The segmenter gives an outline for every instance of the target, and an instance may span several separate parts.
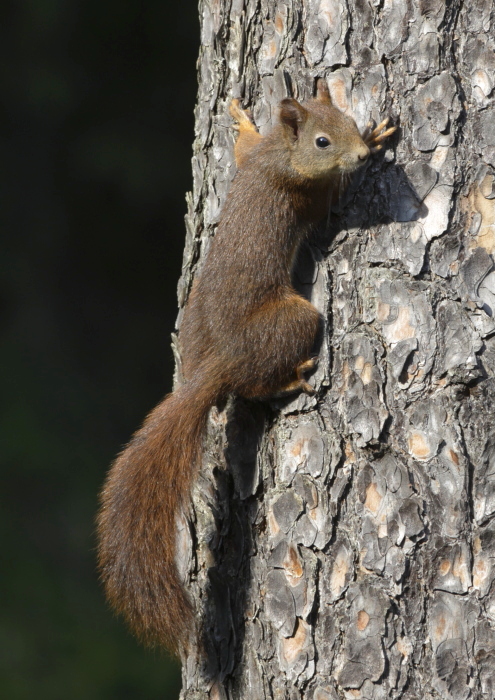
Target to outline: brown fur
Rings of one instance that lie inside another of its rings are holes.
[[[186,383],[155,408],[112,467],[102,493],[98,524],[100,569],[108,598],[117,611],[123,614],[134,631],[147,642],[163,644],[176,651],[185,643],[193,610],[178,575],[175,559],[176,517],[188,503],[192,480],[200,458],[203,433],[209,408],[232,392],[247,398],[267,396],[281,391],[308,388],[301,373],[312,365],[308,361],[319,324],[319,314],[311,304],[296,293],[291,284],[292,265],[299,246],[313,222],[320,220],[327,210],[332,181],[361,164],[370,154],[353,121],[333,107],[321,83],[318,98],[303,106],[293,100],[282,101],[280,123],[263,139],[238,107],[240,131],[236,152],[241,168],[236,175],[222,213],[220,223],[204,265],[194,285],[184,315],[180,336]],[[324,151],[316,150],[314,136],[327,133],[332,145]]]

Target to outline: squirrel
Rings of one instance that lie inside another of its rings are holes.
[[[319,79],[316,98],[302,104],[291,97],[280,101],[278,122],[267,136],[260,136],[249,114],[233,99],[230,110],[239,131],[235,147],[237,171],[221,213],[218,227],[205,261],[193,285],[184,313],[179,336],[185,382],[153,409],[109,471],[101,496],[101,506],[97,521],[99,568],[108,601],[126,619],[132,629],[146,644],[166,646],[175,654],[186,647],[194,611],[176,566],[176,519],[188,504],[191,486],[200,458],[209,409],[233,394],[249,399],[277,396],[299,391],[314,393],[304,375],[316,366],[311,354],[320,323],[320,314],[314,306],[294,290],[290,277],[298,249],[313,225],[322,219],[331,204],[331,194],[343,175],[350,174],[364,164],[396,127],[386,129],[388,120],[360,135],[355,122],[332,104],[326,81]]]

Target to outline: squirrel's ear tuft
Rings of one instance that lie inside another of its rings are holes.
[[[292,98],[286,98],[280,102],[280,121],[282,125],[288,129],[292,137],[296,140],[299,134],[299,130],[306,120],[308,115],[307,110],[294,99]]]
[[[317,89],[316,100],[320,102],[328,105],[332,105],[331,97],[329,92],[328,85],[326,79],[320,78],[317,82]]]

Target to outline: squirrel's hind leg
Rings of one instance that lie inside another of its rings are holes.
[[[238,99],[233,99],[229,109],[230,114],[236,123],[233,128],[238,131],[238,137],[234,149],[234,153],[237,166],[241,168],[246,160],[249,156],[256,145],[262,140],[262,136],[258,132],[248,111],[241,108],[240,104]]]
[[[245,398],[258,398],[283,395],[301,390],[307,393],[314,393],[313,388],[305,381],[304,374],[315,367],[316,359],[310,357],[320,324],[320,314],[311,303],[296,293],[289,293],[285,298],[269,300],[250,316],[249,321],[240,337],[249,340],[251,352],[249,361],[241,362],[238,369],[238,383],[235,391]],[[241,358],[246,356],[246,350],[243,346],[238,354]]]

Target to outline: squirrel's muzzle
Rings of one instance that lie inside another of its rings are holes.
[[[367,145],[363,143],[356,153],[359,164],[366,162],[370,154],[370,150]]]

